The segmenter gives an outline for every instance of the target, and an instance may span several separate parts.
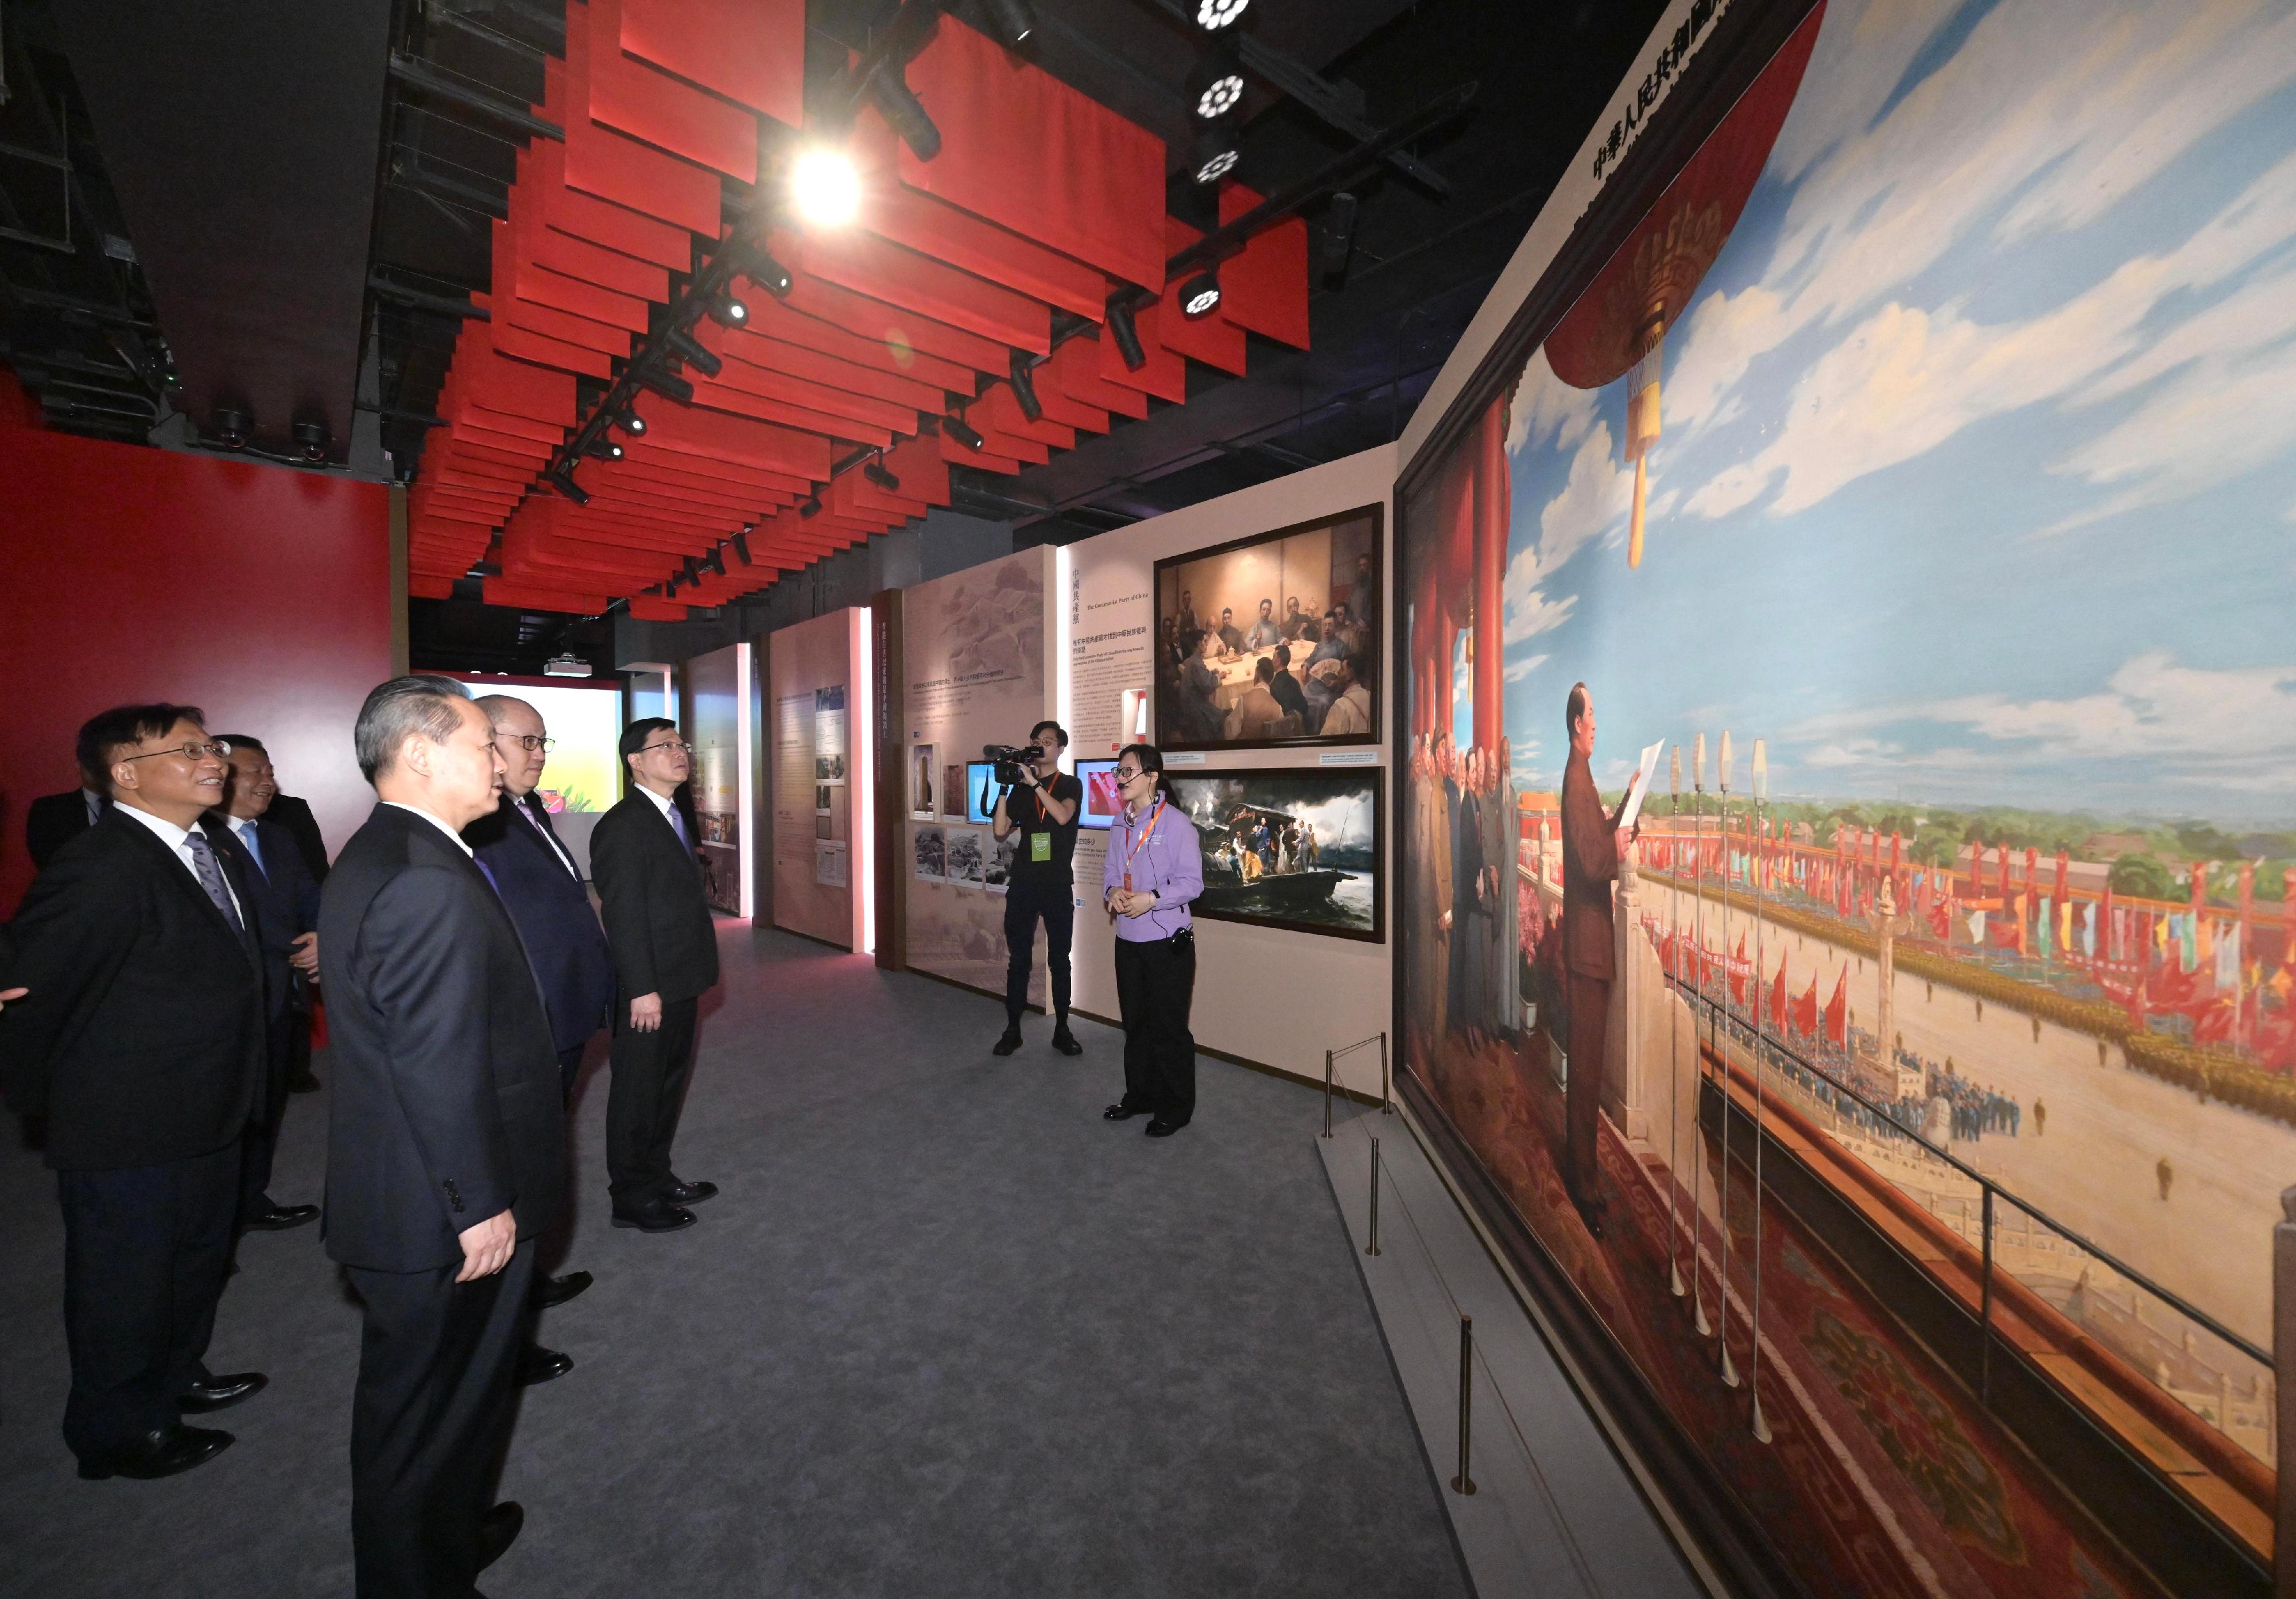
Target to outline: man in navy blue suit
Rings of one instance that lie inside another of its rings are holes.
[[[496,748],[505,767],[497,809],[465,828],[464,838],[488,869],[525,945],[543,994],[559,1062],[563,1097],[570,1104],[587,1043],[606,1023],[614,995],[613,960],[576,860],[556,832],[537,789],[552,744],[543,717],[528,702],[506,695],[488,695],[476,701],[489,719]],[[534,1299],[538,1308],[564,1303],[591,1285],[591,1273],[578,1271],[557,1276],[537,1275]],[[521,1359],[520,1378],[524,1384],[545,1381],[572,1368],[570,1357],[533,1344]]]
[[[318,1218],[316,1204],[278,1205],[268,1193],[276,1144],[291,1081],[309,1066],[309,983],[319,964],[316,946],[320,893],[291,832],[267,814],[278,791],[269,756],[258,740],[230,734],[229,777],[225,805],[207,817],[211,832],[225,828],[254,893],[258,939],[266,975],[266,1068],[265,1086],[243,1139],[238,1230],[284,1231]]]

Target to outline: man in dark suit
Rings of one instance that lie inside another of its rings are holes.
[[[275,824],[283,827],[293,840],[313,882],[324,884],[330,868],[323,835],[307,800],[282,792],[274,799],[268,816]]]
[[[682,1183],[672,1171],[671,1150],[693,1054],[699,996],[716,984],[719,972],[714,930],[689,824],[674,798],[692,772],[691,750],[671,721],[644,718],[626,729],[619,746],[634,783],[632,791],[598,820],[591,844],[592,868],[618,979],[607,1133],[612,1225],[651,1232],[676,1231],[696,1221],[689,1207],[717,1193],[714,1183]]]
[[[1611,889],[1628,836],[1618,827],[1618,813],[1604,814],[1590,772],[1596,723],[1589,693],[1583,683],[1573,685],[1565,705],[1570,749],[1560,801],[1563,860],[1562,942],[1567,988],[1566,1187],[1590,1230],[1598,1238],[1603,1233],[1603,1202],[1599,1184],[1596,1144],[1605,1068],[1604,1046],[1615,962]]]
[[[227,763],[193,707],[152,704],[121,707],[93,718],[79,734],[82,769],[103,772],[114,803],[94,825],[58,852],[26,895],[12,931],[20,947],[7,982],[29,988],[0,1026],[0,1078],[18,1111],[44,1117],[65,1226],[65,1320],[72,1376],[62,1430],[84,1478],[166,1476],[200,1465],[233,1442],[231,1433],[184,1426],[181,1418],[242,1401],[265,1385],[261,1374],[213,1376],[203,1363],[229,1259],[241,1168],[240,1142],[263,1080],[266,1004],[260,956],[251,929],[253,890],[200,823],[222,799]]]
[[[537,790],[552,744],[542,716],[524,701],[492,694],[475,701],[489,720],[496,750],[505,767],[498,808],[467,828],[463,836],[485,865],[521,934],[544,996],[559,1062],[562,1098],[570,1106],[587,1043],[608,1021],[614,996],[614,965],[575,858],[559,838]],[[537,1275],[535,1299],[537,1309],[562,1304],[592,1285],[591,1273],[578,1271],[556,1276]],[[570,1357],[536,1344],[521,1359],[521,1385],[549,1380],[572,1369]]]
[[[266,1082],[243,1141],[239,1230],[283,1231],[318,1218],[317,1204],[278,1205],[267,1194],[277,1140],[291,1080],[299,1066],[308,1070],[309,1046],[309,977],[317,968],[318,885],[312,881],[291,834],[266,815],[276,795],[276,783],[267,754],[258,741],[244,735],[226,735],[231,770],[225,806],[208,818],[210,831],[238,854],[242,877],[251,885],[259,948],[264,955],[267,1004]]]
[[[93,828],[111,802],[102,775],[83,772],[82,786],[74,791],[36,798],[27,809],[25,824],[28,850],[37,869],[45,869],[50,859],[65,843]]]
[[[513,1504],[488,1507],[514,1411],[513,1369],[529,1327],[535,1238],[555,1222],[563,1197],[566,1130],[543,998],[514,925],[459,832],[494,808],[502,765],[486,718],[453,680],[407,676],[378,686],[362,707],[354,737],[360,766],[381,801],[340,854],[322,892],[321,972],[331,1003],[332,1095],[325,1242],[365,1306],[365,1327],[352,1419],[353,1538],[361,1599],[467,1595],[477,1574],[514,1538],[523,1514]]]

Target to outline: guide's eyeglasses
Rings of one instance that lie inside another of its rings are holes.
[[[1114,769],[1114,775],[1119,785],[1129,783],[1144,774],[1146,768],[1136,768],[1128,772],[1120,767]]]
[[[124,763],[167,756],[179,756],[194,763],[210,756],[219,758],[228,758],[233,746],[226,741],[216,740],[205,743],[187,742],[184,745],[119,758]]]
[[[683,741],[670,741],[663,742],[650,744],[644,746],[641,752],[661,750],[676,751],[692,754],[694,750],[694,746]]]
[[[497,741],[506,739],[530,752],[539,751],[545,752],[554,748],[557,741],[553,738],[538,735],[524,735],[496,734]]]

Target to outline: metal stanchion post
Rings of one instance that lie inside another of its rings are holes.
[[[1379,1035],[1382,1071],[1382,1114],[1392,1115],[1391,1083],[1390,1064],[1388,1035],[1382,1030]]]
[[[1460,1341],[1460,1393],[1458,1473],[1451,1481],[1451,1488],[1464,1496],[1472,1496],[1477,1490],[1469,1472],[1471,1447],[1471,1411],[1472,1387],[1473,1340],[1471,1316],[1462,1313]]]
[[[1370,1140],[1371,1151],[1368,1241],[1365,1255],[1376,1257],[1382,1254],[1379,1241],[1379,1197],[1381,1169],[1381,1157],[1378,1139],[1374,1136]]]
[[[1328,1140],[1332,1136],[1332,1103],[1334,1073],[1334,1053],[1327,1048],[1325,1054],[1325,1099],[1324,1126],[1320,1136]]]
[[[1995,1190],[1988,1182],[1981,1191],[1981,1238],[1980,1383],[1980,1402],[1990,1407],[1991,1316],[1993,1289],[1993,1240],[1995,1226]]]
[[[1718,1316],[1720,1380],[1734,1390],[1740,1382],[1728,1347],[1729,1271],[1733,1241],[1729,1224],[1731,1178],[1728,1164],[1731,1101],[1729,1090],[1728,1046],[1734,1039],[1736,1015],[1730,986],[1729,953],[1729,882],[1732,867],[1728,800],[1731,771],[1731,735],[1726,728],[1721,734],[1718,755],[1718,786],[1721,800],[1720,890],[1725,980],[1721,1000],[1725,1022],[1716,1028],[1716,1064],[1719,1101],[1721,1147],[1718,1180],[1720,1215]]]
[[[2278,1475],[2276,1553],[2276,1593],[2279,1599],[2296,1599],[2296,1470],[2289,1469],[2290,1451],[2296,1448],[2296,1386],[2285,1381],[2296,1355],[2296,1186],[2282,1192],[2284,1218],[2273,1230],[2273,1347],[2276,1397],[2276,1457],[2283,1466]]]

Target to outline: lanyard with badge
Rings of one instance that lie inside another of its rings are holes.
[[[1038,783],[1031,788],[1043,829],[1031,829],[1029,835],[1029,857],[1032,863],[1050,863],[1052,851],[1051,819],[1043,785]]]
[[[1160,796],[1153,808],[1146,826],[1136,835],[1125,858],[1125,868],[1122,877],[1123,892],[1133,892],[1133,878],[1131,865],[1155,829],[1164,806],[1164,801]]]

